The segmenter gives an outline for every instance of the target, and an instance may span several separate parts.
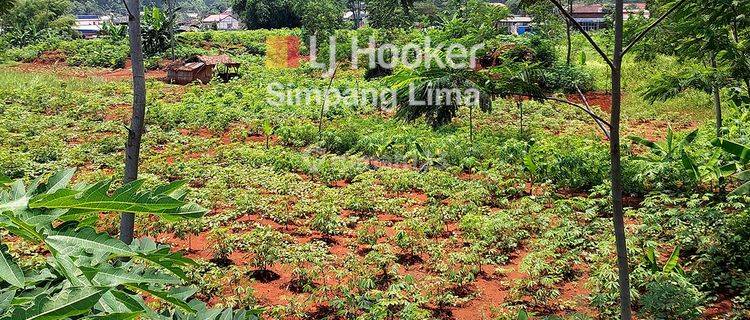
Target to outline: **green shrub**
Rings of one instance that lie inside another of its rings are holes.
[[[323,147],[332,152],[339,154],[343,154],[354,148],[359,140],[361,139],[361,135],[356,130],[356,128],[346,127],[338,128],[332,131],[327,131],[322,134]]]
[[[549,69],[545,69],[544,76],[544,83],[548,90],[554,91],[558,90],[567,93],[577,93],[576,85],[581,91],[585,92],[593,90],[594,79],[592,75],[579,67],[572,65],[559,64]]]
[[[640,313],[656,320],[681,319],[681,320],[698,319],[702,316],[703,295],[696,287],[683,277],[679,276],[673,276],[668,279],[663,279],[655,280],[646,285],[646,293],[642,295],[639,301],[641,305]]]
[[[312,123],[294,123],[294,124],[282,126],[278,129],[276,131],[282,143],[288,146],[300,147],[308,145],[314,142],[317,138],[317,129]]]
[[[76,40],[65,42],[61,42],[60,49],[67,53],[67,64],[73,66],[101,67],[110,68],[120,68],[124,67],[127,58],[129,54],[129,47],[126,43],[114,44],[108,41],[99,39],[93,40]]]

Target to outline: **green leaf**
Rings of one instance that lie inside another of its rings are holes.
[[[734,155],[739,157],[739,161],[743,164],[747,164],[750,160],[750,147],[737,143],[728,140],[720,139],[713,139],[712,144],[721,148],[726,152]]]
[[[271,135],[273,132],[273,127],[268,119],[267,118],[264,122],[263,127],[263,131],[266,136]]]
[[[123,242],[104,233],[99,234],[94,230],[90,228],[85,228],[77,231],[71,230],[58,233],[49,236],[44,240],[49,246],[64,254],[68,254],[79,250],[83,250],[94,253],[105,253],[114,254],[120,256],[130,256],[134,255],[134,251]]]
[[[650,247],[647,247],[644,256],[648,264],[649,268],[653,271],[658,271],[658,267],[655,256],[655,252],[654,248]]]
[[[663,268],[663,272],[666,276],[667,275],[674,271],[678,264],[679,260],[679,255],[680,249],[679,247],[675,247],[670,257],[666,263]]]
[[[750,180],[750,170],[745,170],[747,171],[744,171],[737,173],[736,177],[740,180],[744,181],[746,180]]]
[[[110,197],[107,193],[110,187],[110,180],[97,183],[83,191],[68,189],[61,189],[51,194],[45,194],[37,196],[30,200],[29,207],[36,208],[73,209],[85,212],[127,212],[139,214],[148,214],[165,215],[174,220],[178,216],[199,216],[206,212],[205,208],[192,204],[186,204],[182,201],[166,195],[166,193],[173,194],[177,188],[183,182],[177,182],[159,188],[154,192],[138,192],[143,183],[142,179],[127,184],[118,189]]]
[[[34,301],[33,305],[28,309],[16,308],[11,317],[12,320],[50,320],[65,319],[90,312],[101,296],[109,290],[107,288],[87,287],[73,287],[67,292],[59,293],[52,297],[44,295],[39,295]]]
[[[74,174],[76,170],[73,168],[69,168],[67,169],[63,169],[58,171],[51,176],[44,185],[45,193],[51,194],[63,188],[67,187]]]
[[[132,295],[119,290],[112,290],[107,294],[111,294],[116,300],[120,304],[127,310],[134,312],[144,312],[148,311],[145,306],[140,296],[134,294]],[[107,295],[103,296],[106,297]]]
[[[7,290],[7,291],[0,293],[0,314],[3,314],[11,304],[15,298],[16,292],[15,290]]]
[[[529,170],[531,174],[536,174],[537,170],[537,166],[533,161],[533,160],[529,154],[526,154],[524,157],[524,166]]]
[[[175,297],[171,295],[167,292],[151,289],[148,285],[140,284],[134,285],[126,285],[126,287],[130,288],[137,291],[141,291],[149,294],[157,298],[173,305],[181,309],[186,312],[191,313],[195,313],[195,310],[190,307],[186,302]]]
[[[153,272],[139,272],[136,270],[126,270],[118,268],[115,268],[107,264],[105,264],[98,269],[86,267],[81,267],[81,269],[86,276],[96,285],[112,287],[127,284],[137,284],[141,283],[154,284],[178,284],[182,283],[179,279],[166,275]]]
[[[24,275],[22,271],[15,262],[11,260],[9,255],[7,253],[7,246],[4,244],[0,244],[0,278],[5,281],[17,288],[23,288],[25,283],[25,279]]]
[[[517,320],[528,320],[529,318],[529,317],[526,311],[522,309],[518,311]]]
[[[738,195],[743,195],[750,194],[750,181],[748,181],[729,193],[729,195],[733,196]]]
[[[690,157],[686,152],[685,149],[681,150],[681,161],[684,168],[690,172],[693,178],[697,181],[700,177],[699,173],[698,168]]]
[[[631,136],[627,138],[629,139],[635,143],[638,144],[645,146],[649,148],[655,153],[660,155],[664,154],[664,151],[661,146],[660,146],[654,142],[647,140],[647,139],[635,136]]]
[[[132,312],[130,313],[109,313],[105,315],[90,316],[83,319],[102,320],[128,320],[135,319],[143,313],[139,312]]]
[[[684,145],[688,145],[692,143],[696,138],[698,134],[698,129],[695,129],[683,138],[683,140],[682,144]]]
[[[8,184],[12,182],[12,180],[6,176],[0,173],[0,184]]]

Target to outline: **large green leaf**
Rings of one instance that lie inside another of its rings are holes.
[[[180,280],[171,276],[163,274],[159,274],[152,271],[134,270],[128,270],[113,267],[107,264],[105,264],[98,268],[82,267],[81,269],[86,276],[96,285],[113,287],[125,284],[137,284],[141,283],[156,284],[181,284]]]
[[[629,139],[633,142],[647,147],[654,153],[658,155],[663,155],[666,153],[664,149],[659,145],[656,143],[641,137],[633,136],[631,136],[627,138]]]
[[[0,244],[0,278],[12,285],[18,288],[23,288],[25,281],[24,275],[22,271],[15,262],[12,261],[7,253],[7,246],[4,244]]]
[[[169,271],[173,274],[184,280],[188,280],[182,268],[183,266],[195,264],[193,260],[187,258],[176,252],[172,252],[169,247],[163,246],[158,247],[149,239],[141,239],[133,242],[131,246],[137,253],[137,257],[146,261],[153,265],[161,267]]]
[[[133,250],[123,242],[104,233],[96,233],[96,231],[90,228],[86,228],[78,230],[69,230],[53,234],[47,237],[45,241],[48,245],[63,254],[68,254],[82,250],[94,253],[106,253],[121,256],[130,256],[134,255]]]
[[[172,209],[176,209],[184,205],[181,201],[167,196],[155,196],[151,193],[137,193],[143,182],[139,180],[127,184],[118,189],[110,197],[107,193],[110,187],[110,181],[99,182],[82,192],[70,189],[61,189],[51,194],[38,195],[29,201],[29,208],[46,208],[75,209],[83,211],[112,212],[153,213],[163,212]]]
[[[51,176],[44,185],[45,193],[53,193],[63,188],[67,187],[74,174],[76,170],[73,168],[69,168],[58,171]]]
[[[712,141],[712,144],[721,148],[726,152],[737,156],[742,164],[747,164],[750,160],[750,147],[734,142],[728,140],[722,139],[716,139]]]
[[[99,182],[83,190],[60,189],[53,193],[40,195],[35,197],[29,201],[29,207],[36,208],[70,209],[80,212],[129,212],[139,214],[155,214],[171,220],[189,217],[198,217],[204,214],[207,210],[195,204],[186,204],[181,200],[185,193],[180,191],[184,183],[180,181],[156,188],[154,192],[138,192],[143,183],[142,179],[127,184],[114,191],[110,197],[107,193],[111,185],[110,181]]]
[[[5,184],[9,184],[12,180],[6,176],[0,173],[0,185]]]
[[[733,196],[736,195],[741,195],[750,194],[750,181],[748,181],[735,189],[731,192],[728,194]]]
[[[675,247],[667,262],[665,264],[662,271],[665,275],[669,274],[674,271],[677,266],[678,266],[680,249],[679,247]]]
[[[164,301],[173,305],[181,309],[186,312],[191,313],[195,313],[194,309],[184,301],[172,295],[168,292],[163,291],[150,288],[147,284],[137,284],[133,285],[125,285],[130,289],[147,293],[154,297]]]
[[[74,287],[68,291],[59,293],[53,297],[41,295],[36,298],[32,306],[28,309],[16,308],[11,317],[12,320],[48,320],[67,319],[74,316],[84,314],[89,312],[97,302],[102,295],[108,290],[107,288],[87,287]]]
[[[699,180],[700,176],[698,169],[691,157],[690,157],[684,149],[680,150],[681,156],[681,162],[684,168],[690,172],[693,177],[696,181]]]
[[[140,312],[131,312],[129,313],[110,313],[103,315],[90,316],[83,319],[100,320],[129,320],[138,318],[142,313]]]
[[[11,184],[11,190],[8,192],[4,191],[0,191],[0,212],[11,211],[17,211],[24,210],[28,207],[29,197],[29,193],[24,185],[22,180],[17,180]]]
[[[7,309],[11,304],[12,303],[14,298],[15,298],[16,291],[14,290],[8,290],[1,293],[0,294],[0,314],[4,314]]]

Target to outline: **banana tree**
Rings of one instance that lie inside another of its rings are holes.
[[[136,239],[129,245],[105,233],[98,233],[92,226],[101,213],[131,212],[152,215],[172,221],[201,216],[207,211],[200,206],[185,202],[184,182],[175,182],[147,191],[142,190],[143,181],[136,180],[109,193],[111,181],[89,184],[68,185],[75,172],[71,168],[55,173],[45,181],[38,179],[26,186],[21,179],[11,182],[6,178],[0,179],[0,227],[26,245],[30,244],[39,245],[48,257],[43,265],[22,269],[6,243],[0,245],[0,319],[64,319],[84,317],[88,319],[184,319],[181,315],[195,314],[200,309],[200,303],[185,301],[195,292],[194,288],[184,286],[186,278],[183,268],[195,262],[149,239]],[[170,306],[161,314],[147,306],[141,295],[148,295]],[[216,319],[209,316],[200,319]]]
[[[734,171],[734,175],[740,182],[740,186],[731,191],[728,195],[746,195],[750,194],[750,168],[747,167],[750,162],[750,147],[742,144],[724,139],[716,139],[711,142],[714,146],[718,147],[725,152],[733,156],[733,162],[729,163],[727,166]]]
[[[685,148],[694,142],[698,133],[697,128],[678,141],[675,137],[672,129],[669,125],[667,132],[666,141],[662,143],[653,142],[644,138],[635,136],[628,137],[630,140],[637,144],[645,146],[649,148],[651,152],[651,156],[641,159],[653,162],[671,162],[676,160],[680,160],[684,168],[691,173],[696,180],[700,178],[698,168],[693,160],[686,151]]]
[[[424,117],[427,123],[434,127],[438,127],[450,123],[457,113],[459,107],[463,105],[470,107],[470,131],[473,136],[473,109],[478,106],[481,111],[487,112],[491,110],[491,98],[487,88],[488,82],[486,76],[471,69],[431,68],[421,66],[414,69],[403,69],[384,79],[385,83],[393,88],[396,94],[394,98],[397,106],[396,117],[411,123],[420,118]],[[437,52],[438,57],[443,53]]]

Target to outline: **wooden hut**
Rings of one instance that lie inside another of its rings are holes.
[[[228,55],[208,56],[199,55],[182,62],[171,65],[168,69],[167,76],[168,82],[182,85],[198,81],[202,83],[208,83],[215,74],[219,76],[222,80],[227,81],[233,77],[238,75],[238,71],[240,63],[233,61]]]
[[[218,75],[223,81],[227,81],[233,77],[238,75],[239,71],[240,63],[233,60],[227,55],[208,56],[204,55],[199,55],[187,61],[192,62],[202,62],[210,69],[212,73]]]
[[[199,81],[203,83],[207,83],[211,80],[212,74],[212,70],[206,67],[205,63],[199,62],[192,62],[190,63],[181,63],[173,65],[168,68],[167,77],[169,83],[184,85],[195,81]]]

